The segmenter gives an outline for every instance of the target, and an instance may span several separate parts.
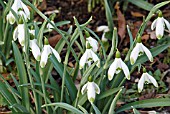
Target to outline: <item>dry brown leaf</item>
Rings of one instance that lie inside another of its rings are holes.
[[[52,47],[56,47],[55,46],[62,37],[62,36],[58,34],[59,35],[56,35],[52,37],[51,37],[48,39],[49,43]]]
[[[43,0],[38,7],[39,10],[41,11],[46,10],[47,6],[47,4],[46,0]]]
[[[150,35],[146,34],[142,36],[142,42],[144,40],[146,43],[149,38],[149,36]]]
[[[149,34],[151,39],[157,39],[155,32],[156,31],[151,31],[153,32],[148,32],[148,34]]]
[[[131,15],[135,17],[141,17],[146,16],[144,15],[139,12],[135,12],[131,11]]]
[[[120,10],[119,7],[120,9],[119,4],[119,2],[117,2],[115,6],[115,8],[117,11],[116,10],[118,21],[118,33],[121,38],[121,40],[123,40],[125,36],[126,32],[126,21],[124,16]]]

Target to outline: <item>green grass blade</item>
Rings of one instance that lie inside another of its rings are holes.
[[[77,90],[74,84],[74,83],[70,77],[68,72],[66,70],[65,81],[66,87],[67,87],[70,94],[70,96],[72,100],[72,101],[76,98]],[[57,61],[59,60],[56,60],[56,59],[53,54],[50,58],[51,62],[53,63],[54,67],[61,77],[62,79],[64,68],[62,64]]]
[[[101,113],[97,107],[92,103],[91,104],[96,114],[101,114]]]
[[[131,105],[132,106],[135,108],[148,108],[155,107],[166,106],[170,106],[170,98],[158,98],[156,99],[150,99],[137,101],[130,103],[127,104],[116,110],[116,113],[119,113],[126,110],[132,109]]]
[[[41,107],[51,106],[55,106],[63,108],[74,113],[79,114],[83,114],[83,112],[82,112],[76,108],[70,105],[65,103],[62,103],[58,102],[60,103],[56,103],[46,104]]]
[[[150,3],[146,2],[148,1],[140,0],[129,0],[127,1],[145,10],[150,11],[153,7],[154,5]]]
[[[13,49],[14,53],[15,61],[16,65],[19,78],[19,82],[20,84],[24,84],[28,83],[27,75],[25,67],[23,61],[21,54],[16,44],[14,43],[16,42],[12,42]],[[29,96],[28,88],[21,88],[21,91],[22,103],[25,107],[26,105],[26,107],[29,111],[30,107],[30,103]]]
[[[82,110],[84,114],[89,114],[85,108],[79,105],[77,106]]]

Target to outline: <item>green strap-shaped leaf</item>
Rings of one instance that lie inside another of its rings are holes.
[[[170,106],[170,98],[159,98],[157,99],[150,99],[138,101],[130,103],[127,104],[116,110],[116,113],[119,113],[126,110],[132,109],[131,105],[132,106],[135,108],[146,108],[155,107],[166,106]]]
[[[95,112],[95,114],[101,114],[101,113],[97,107],[92,103],[91,104]]]
[[[41,107],[52,106],[54,106],[63,108],[77,114],[83,114],[83,112],[82,112],[76,108],[70,105],[65,103],[62,103],[58,102],[60,103],[56,103],[46,104]]]
[[[16,44],[14,43],[16,42],[12,42],[13,49],[14,53],[15,61],[16,65],[19,78],[19,81],[20,85],[25,84],[29,83],[28,82],[26,70],[25,68],[21,54]],[[30,104],[29,95],[28,88],[21,88],[21,92],[20,90],[21,94],[20,92],[22,99],[22,103],[25,107],[26,105],[27,110],[31,109],[30,108]]]
[[[67,71],[66,72],[65,79],[66,87],[67,87],[70,94],[70,96],[72,100],[72,101],[76,98],[77,92],[77,90],[74,84],[74,83],[69,75]],[[53,63],[54,67],[61,77],[62,79],[64,68],[62,64],[57,61],[59,60],[56,60],[56,59],[53,54],[50,58],[51,62]]]

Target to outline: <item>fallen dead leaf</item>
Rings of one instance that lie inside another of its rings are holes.
[[[142,39],[142,41],[147,42],[148,38],[149,40],[149,36],[150,35],[146,34],[141,37]]]
[[[59,35],[56,35],[52,37],[51,37],[48,39],[49,43],[52,47],[56,47],[55,46],[62,37],[62,36],[58,34]]]
[[[117,2],[115,6],[116,11],[118,20],[118,33],[121,39],[121,41],[125,38],[126,30],[126,21],[124,16],[120,10],[119,8],[120,8],[119,6],[119,2]]]

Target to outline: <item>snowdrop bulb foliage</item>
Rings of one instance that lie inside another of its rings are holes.
[[[97,52],[98,48],[98,44],[97,40],[96,40],[90,36],[91,37],[86,38],[86,46],[87,48],[89,43],[91,47],[94,52]]]
[[[13,39],[15,42],[18,38],[18,40],[21,46],[24,46],[25,44],[25,29],[24,24],[18,24],[18,25],[15,29],[13,35]]]
[[[138,57],[139,56],[143,54],[145,51],[145,53],[150,61],[152,62],[153,61],[153,57],[150,51],[149,52],[149,48],[148,50],[142,43],[137,43],[133,50],[132,51],[130,55],[130,61],[132,65],[135,63]]]
[[[112,80],[115,73],[117,74],[121,72],[122,69],[127,79],[130,80],[130,74],[129,70],[127,66],[122,60],[120,57],[120,52],[117,51],[116,53],[116,57],[114,61],[109,68],[108,73],[108,79],[111,80]]]
[[[94,53],[92,49],[86,49],[85,53],[84,53],[80,59],[79,64],[79,69],[82,69],[84,67],[85,63],[88,63],[92,61],[96,62],[97,60],[97,62],[96,66],[99,67],[100,67],[100,60],[96,54]]]
[[[106,37],[105,39],[105,33],[109,31],[109,27],[107,26],[104,25],[97,27],[96,31],[98,32],[103,31],[102,37],[102,41],[105,41],[106,43],[107,39]]]
[[[55,57],[56,57],[59,62],[61,62],[61,60],[60,56],[56,50],[54,49],[48,44],[49,45],[44,45],[41,56],[40,65],[43,69],[44,68],[47,62],[48,58],[49,55],[53,53]]]
[[[147,84],[152,83],[154,83],[152,84],[156,87],[158,87],[158,85],[155,79],[150,75],[146,72],[144,72],[141,77],[138,83],[138,90],[139,94],[143,89],[143,85],[144,87],[145,82],[147,82]]]
[[[92,103],[94,102],[96,96],[96,92],[98,95],[100,93],[100,89],[96,83],[88,81],[82,88],[81,93],[83,94],[87,91],[88,100]]]
[[[30,19],[30,12],[28,8],[22,1],[23,0],[14,0],[14,2],[11,8],[12,8],[13,11],[19,16],[23,16],[25,20]],[[15,18],[11,11],[10,11],[7,16],[8,17],[6,17],[10,24],[14,24],[15,22]]]

